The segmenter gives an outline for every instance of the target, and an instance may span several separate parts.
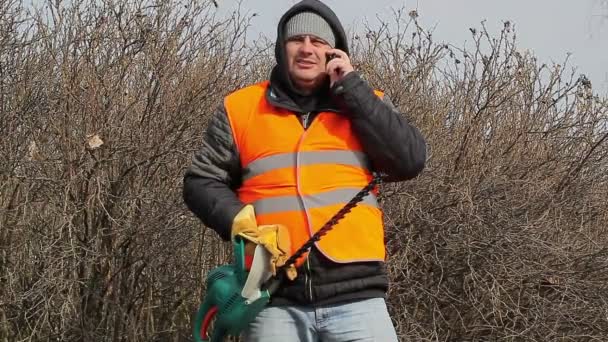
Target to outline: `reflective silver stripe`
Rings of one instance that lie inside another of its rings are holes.
[[[322,193],[317,194],[313,196],[305,196],[303,199],[305,203],[306,208],[314,208],[326,206],[334,204],[345,204],[353,198],[361,189],[356,189],[349,188],[345,189],[340,189]],[[363,200],[361,203],[376,207],[378,207],[378,203],[374,194],[369,194],[363,198]]]
[[[370,170],[370,165],[369,161],[363,152],[346,150],[329,150],[327,151],[310,151],[300,152],[300,165],[325,164],[339,164],[355,166]],[[297,154],[295,153],[283,153],[256,160],[249,164],[243,169],[243,179],[246,180],[256,176],[276,169],[290,167],[295,167]]]
[[[244,168],[243,173],[243,180],[249,179],[263,173],[276,169],[288,167],[292,167],[296,165],[296,153],[285,153],[271,156],[256,160],[250,163]]]
[[[278,212],[291,211],[301,211],[304,209],[302,206],[300,201],[297,196],[277,196],[256,201],[253,203],[255,212],[257,214],[269,214]]]
[[[346,188],[312,195],[304,196],[303,200],[307,209],[317,208],[334,204],[345,204],[353,198],[361,189]],[[258,214],[268,214],[287,211],[299,211],[303,210],[301,203],[296,195],[292,196],[280,196],[259,200],[254,203],[255,212]],[[378,207],[376,196],[372,193],[363,198],[362,203],[374,207]]]

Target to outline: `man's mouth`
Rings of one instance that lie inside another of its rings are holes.
[[[316,64],[316,62],[315,61],[299,59],[297,61],[296,59],[296,64],[300,67],[306,68],[315,66]]]

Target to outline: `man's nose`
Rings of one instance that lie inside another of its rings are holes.
[[[312,43],[310,36],[305,36],[303,42],[300,47],[301,51],[304,52],[311,53],[314,45]]]

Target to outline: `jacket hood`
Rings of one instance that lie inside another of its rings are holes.
[[[279,22],[277,28],[277,38],[275,44],[275,54],[276,66],[272,69],[271,82],[274,88],[281,88],[278,93],[284,93],[297,102],[302,102],[302,99],[295,99],[302,96],[293,85],[290,79],[286,61],[284,28],[288,20],[297,13],[308,11],[316,13],[325,19],[331,27],[335,37],[335,48],[342,50],[349,54],[347,39],[346,34],[342,25],[335,13],[326,5],[318,0],[303,0],[292,6],[288,11],[284,13]]]

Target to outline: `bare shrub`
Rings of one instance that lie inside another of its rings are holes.
[[[385,27],[358,38],[361,66],[378,86],[383,86],[403,111],[423,130],[429,141],[429,163],[424,173],[414,182],[386,186],[384,200],[388,229],[389,266],[393,282],[390,295],[391,308],[401,336],[415,340],[606,340],[608,330],[608,267],[605,229],[607,222],[607,174],[608,102],[594,95],[589,80],[562,65],[540,65],[532,54],[517,50],[512,25],[506,21],[499,37],[491,37],[484,25],[471,31],[475,44],[473,51],[434,43],[430,34],[417,25],[415,13],[408,19],[399,11],[394,32]],[[413,36],[406,42],[405,33]]]
[[[221,95],[250,81],[247,63],[254,61],[259,51],[244,48],[248,18],[236,16],[219,21],[212,6],[196,1],[151,2],[147,1],[88,1],[48,2],[46,8],[28,16],[17,2],[8,4],[2,18],[3,30],[11,34],[2,43],[2,98],[2,129],[3,133],[2,158],[2,316],[3,337],[12,340],[34,340],[145,341],[179,339],[187,335],[193,303],[200,294],[202,270],[227,259],[222,253],[208,253],[221,246],[185,212],[181,197],[181,177],[204,128],[202,124],[221,99]],[[23,13],[23,20],[17,23],[11,12]]]
[[[207,120],[224,95],[241,86],[266,78],[273,62],[269,40],[249,41],[246,35],[250,17],[237,13],[226,19],[216,18],[213,3],[184,0],[164,1],[98,1],[48,2],[37,11],[25,8],[16,0],[0,2],[0,217],[0,341],[190,341],[190,319],[204,292],[203,280],[208,270],[230,260],[230,249],[188,213],[181,200],[181,178],[193,150],[198,148]],[[416,181],[383,185],[382,204],[385,210],[391,283],[389,306],[402,340],[607,340],[608,333],[607,177],[608,101],[596,96],[589,81],[566,65],[541,65],[533,55],[517,48],[512,25],[508,22],[496,38],[482,25],[471,30],[475,44],[470,50],[434,42],[431,33],[418,25],[416,12],[396,11],[394,23],[367,28],[353,34],[353,61],[372,84],[386,91],[396,105],[423,131],[429,142],[429,166]]]

